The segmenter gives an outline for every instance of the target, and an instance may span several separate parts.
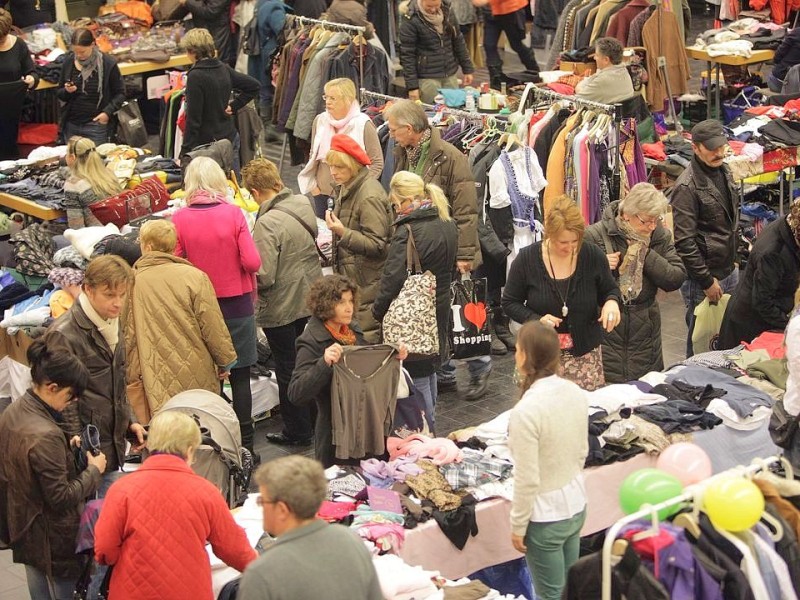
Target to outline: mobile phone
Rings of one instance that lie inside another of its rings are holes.
[[[327,210],[329,211],[333,211],[334,207],[334,199],[331,197],[329,197],[327,201]]]

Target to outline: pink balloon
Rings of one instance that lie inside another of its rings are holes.
[[[712,476],[712,467],[711,462],[706,452],[696,444],[685,442],[679,442],[671,445],[662,452],[658,458],[656,467],[677,477],[685,485],[690,485],[704,480]]]

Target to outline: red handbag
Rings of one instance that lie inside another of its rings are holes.
[[[132,221],[165,209],[170,198],[170,194],[166,187],[158,178],[154,176],[143,181],[131,190],[126,190],[116,195],[112,196],[90,205],[90,209],[96,218],[103,224],[113,223],[120,227]]]

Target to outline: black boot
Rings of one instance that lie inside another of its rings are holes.
[[[509,350],[515,350],[516,338],[509,328],[509,320],[500,306],[493,309],[492,320],[495,334]]]
[[[282,137],[277,131],[274,124],[272,122],[272,114],[273,110],[271,104],[261,104],[259,108],[263,127],[264,141],[266,143],[281,141]]]
[[[502,70],[502,65],[497,66],[488,66],[489,75],[490,81],[490,88],[496,90],[500,90],[502,86],[500,85],[506,80],[506,76],[504,74]]]

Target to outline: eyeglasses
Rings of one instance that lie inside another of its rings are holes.
[[[328,101],[335,102],[339,100],[339,98],[332,96],[324,94],[322,96],[323,101]]]
[[[657,226],[657,224],[663,222],[663,217],[661,216],[656,217],[651,220],[643,220],[637,213],[636,217],[642,225],[653,227]]]
[[[272,500],[266,499],[262,496],[260,495],[256,498],[256,502],[259,507],[262,507],[267,504],[275,504],[281,501],[279,500]]]

